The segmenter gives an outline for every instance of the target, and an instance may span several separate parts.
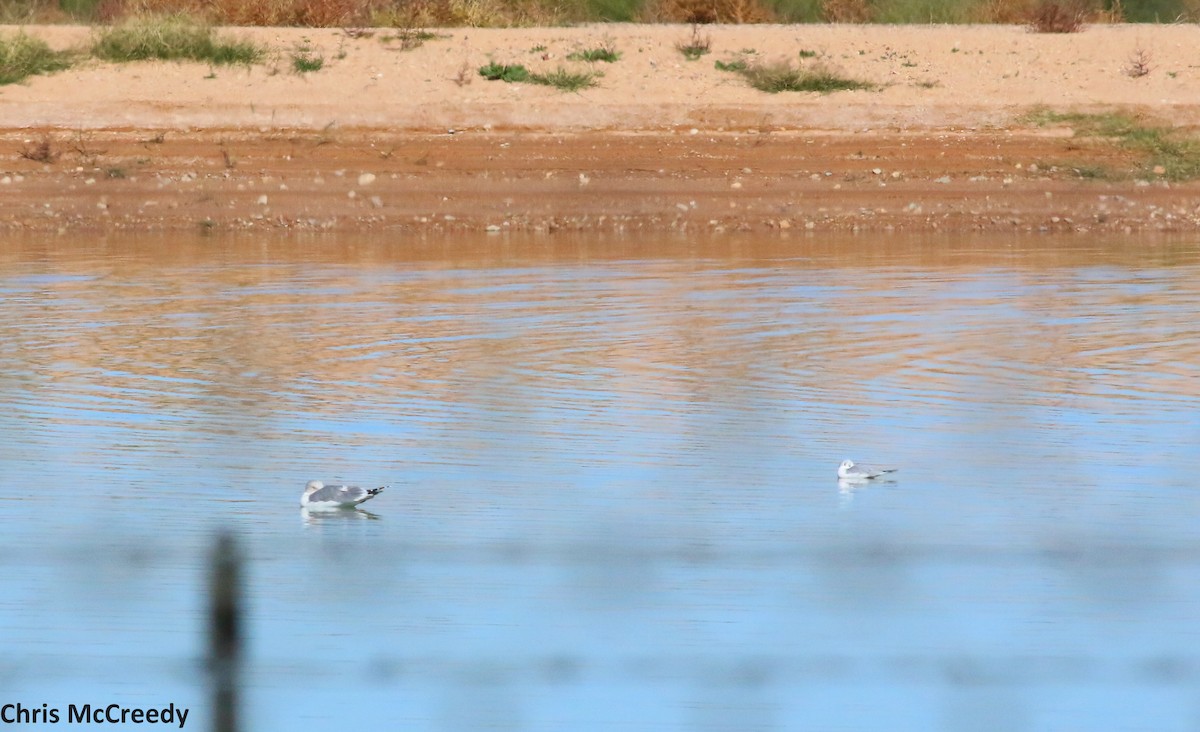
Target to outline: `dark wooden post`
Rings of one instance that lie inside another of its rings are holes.
[[[213,732],[238,732],[238,689],[243,628],[242,611],[241,558],[236,543],[231,534],[222,532],[217,538],[212,555],[209,618],[209,669],[212,687]]]

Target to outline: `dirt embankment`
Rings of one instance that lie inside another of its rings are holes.
[[[829,229],[1079,231],[1200,229],[1200,184],[1165,180],[1137,153],[1107,139],[1075,137],[1065,124],[1042,129],[1022,120],[1033,106],[1091,112],[1121,109],[1159,125],[1200,127],[1200,27],[1096,27],[1073,36],[1039,36],[1014,27],[711,27],[713,54],[687,62],[675,48],[691,31],[677,26],[600,26],[573,29],[453,30],[415,50],[400,51],[380,36],[352,38],[337,30],[241,29],[275,49],[269,63],[247,69],[171,63],[113,65],[96,63],[0,89],[0,227],[57,230],[86,228],[489,229],[660,229],[820,231]],[[747,57],[822,64],[880,86],[876,91],[765,94],[712,64],[745,53]],[[573,94],[534,85],[484,81],[474,70],[491,60],[543,69],[562,67],[604,71],[598,87]],[[326,58],[322,71],[294,74],[289,55],[302,44]],[[566,57],[602,42],[623,54],[613,64],[585,64]],[[86,40],[86,28],[27,28],[62,48]],[[1139,48],[1152,49],[1152,73],[1136,79],[1123,72],[1125,57]]]

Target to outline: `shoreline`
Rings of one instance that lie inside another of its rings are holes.
[[[49,134],[65,152],[54,164],[28,163],[23,173],[0,173],[0,228],[36,231],[141,230],[492,231],[846,231],[1115,232],[1200,230],[1200,184],[1159,181],[1079,181],[1067,168],[1042,166],[1056,156],[1080,153],[1073,138],[1003,132],[812,135],[801,133],[535,133],[523,132],[391,133],[379,130],[277,131],[212,130],[184,133],[128,130]],[[1103,143],[1085,151],[1089,162],[1124,154]],[[0,133],[0,147],[17,147],[26,134]]]
[[[684,61],[673,45],[690,30],[680,26],[607,25],[548,29],[447,29],[444,37],[407,52],[331,29],[229,29],[271,45],[274,59],[261,66],[211,69],[203,64],[162,62],[115,65],[95,62],[0,89],[0,230],[59,231],[89,230],[558,231],[682,231],[1120,232],[1200,230],[1200,181],[1173,181],[1139,168],[1138,156],[1112,139],[1077,136],[1065,123],[1039,127],[1025,120],[1033,107],[1078,111],[1122,110],[1191,135],[1200,125],[1200,67],[1191,56],[1200,43],[1200,26],[1099,26],[1071,36],[1039,36],[1011,26],[711,26],[715,52],[697,62]],[[878,91],[766,94],[712,64],[751,44],[764,59],[811,48],[841,72],[882,85]],[[488,60],[603,68],[600,87],[576,93],[484,80],[473,69]],[[1115,47],[1153,45],[1156,71],[1141,80],[1121,76]],[[281,70],[288,49],[304,42],[330,60],[323,70],[303,75]],[[613,65],[566,62],[569,52],[603,37],[624,54]],[[80,44],[91,31],[81,27],[43,26],[25,29],[59,49]],[[50,146],[45,161],[26,159],[44,142]]]

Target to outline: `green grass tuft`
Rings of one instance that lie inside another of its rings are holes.
[[[120,25],[104,28],[98,32],[92,47],[93,55],[106,61],[121,62],[148,60],[182,60],[201,61],[219,65],[249,64],[262,60],[267,50],[247,40],[232,39],[218,36],[212,28],[184,15],[136,17]]]
[[[779,62],[768,64],[754,64],[743,73],[750,84],[757,89],[770,93],[777,93],[786,91],[827,93],[845,90],[874,89],[872,84],[841,76],[826,68],[820,67],[809,69],[799,68],[787,62]]]
[[[1107,167],[1083,163],[1072,166],[1071,169],[1078,178],[1089,180],[1115,180],[1118,176],[1112,170]]]
[[[493,81],[498,80],[513,83],[528,81],[530,77],[528,70],[522,65],[516,65],[500,64],[493,61],[486,65],[479,68],[478,73],[486,79]]]
[[[508,82],[526,82],[554,87],[563,91],[575,91],[596,86],[597,80],[602,74],[595,72],[574,72],[561,67],[547,73],[531,73],[522,65],[514,65],[500,64],[493,61],[477,70],[479,74],[489,80],[498,80]]]
[[[304,49],[294,51],[291,57],[293,72],[300,74],[314,72],[322,69],[324,65],[324,57],[313,53],[310,49]]]
[[[838,75],[830,69],[820,64],[807,67],[797,66],[789,60],[785,60],[768,63],[748,63],[743,57],[729,62],[716,62],[715,66],[718,70],[734,72],[743,76],[752,87],[768,93],[791,92],[810,92],[827,93],[846,90],[872,90],[878,88],[874,84]]]
[[[610,46],[603,46],[595,48],[588,49],[572,53],[566,57],[570,60],[592,62],[601,62],[612,63],[616,61],[620,58],[621,54]]]
[[[43,40],[26,35],[23,31],[13,35],[0,35],[0,85],[18,83],[33,75],[50,73],[68,68],[71,64],[70,54],[53,51]]]
[[[532,74],[529,79],[535,83],[554,87],[562,91],[574,92],[597,85],[600,74],[593,72],[574,72],[560,67],[553,71],[543,74]]]
[[[394,42],[398,43],[401,51],[408,51],[421,47],[425,42],[449,36],[441,36],[434,32],[422,29],[405,28],[397,30],[394,34],[385,34],[380,37],[380,41],[385,44]]]

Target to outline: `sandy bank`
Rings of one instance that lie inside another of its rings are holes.
[[[673,228],[819,230],[823,228],[1077,230],[1190,230],[1200,227],[1200,185],[1133,177],[1081,181],[1078,168],[1131,166],[1131,154],[1109,143],[1073,138],[1069,129],[1039,129],[1021,121],[1034,105],[1085,111],[1124,109],[1176,127],[1200,126],[1200,29],[1195,26],[1104,26],[1065,36],[1036,35],[1017,27],[749,26],[707,28],[714,52],[690,63],[674,47],[690,35],[682,26],[608,25],[565,29],[452,29],[417,49],[401,51],[381,37],[351,38],[337,29],[233,29],[273,47],[273,59],[261,66],[211,69],[203,64],[149,63],[114,65],[90,62],[71,70],[0,90],[0,226],[27,228],[131,227],[464,228]],[[843,74],[881,85],[879,91],[765,95],[712,63],[752,48],[754,58],[794,58],[804,49]],[[491,59],[546,71],[560,65],[604,71],[599,87],[572,94],[533,85],[484,81],[474,70]],[[567,54],[607,40],[623,54],[614,65],[568,61]],[[291,71],[290,51],[302,43],[326,58],[325,69],[302,76]],[[61,48],[86,42],[87,28],[41,27],[26,29]],[[1135,80],[1122,70],[1139,47],[1151,52],[1152,72]],[[48,135],[57,158],[37,163],[20,155]]]

